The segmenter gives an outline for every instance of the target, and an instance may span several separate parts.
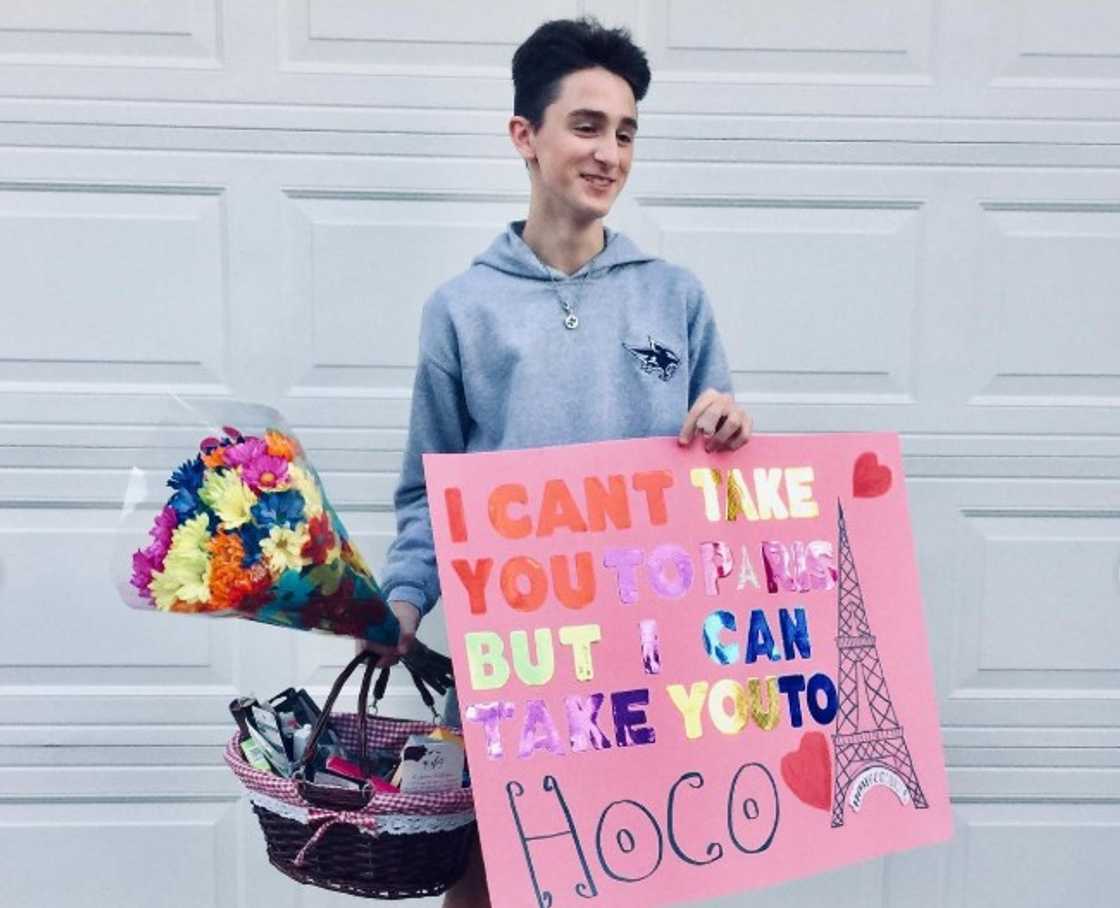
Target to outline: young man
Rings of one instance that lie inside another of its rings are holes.
[[[702,434],[706,450],[735,449],[748,442],[752,421],[734,401],[726,360],[704,290],[692,272],[641,251],[626,236],[602,225],[631,172],[638,126],[636,105],[645,95],[651,78],[646,58],[624,29],[606,30],[592,19],[545,22],[520,46],[513,59],[515,102],[508,133],[528,169],[532,194],[527,219],[511,223],[465,271],[438,288],[424,306],[408,442],[395,502],[398,530],[379,581],[403,628],[399,650],[383,654],[381,662],[389,665],[411,646],[421,617],[433,608],[440,594],[421,456],[426,452],[470,452],[659,435],[676,435],[683,446]],[[489,906],[480,856],[476,852],[466,878],[448,894],[445,906]]]

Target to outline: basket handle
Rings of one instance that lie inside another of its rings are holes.
[[[309,738],[302,757],[293,765],[292,774],[301,776],[307,764],[315,755],[319,740],[330,718],[335,703],[342,689],[353,673],[363,662],[367,663],[359,696],[360,713],[363,718],[362,725],[362,739],[360,743],[360,766],[366,761],[366,744],[364,734],[364,716],[367,705],[370,680],[376,665],[377,654],[370,651],[363,651],[355,656],[342,671],[335,681]],[[383,669],[383,675],[388,673]]]
[[[364,774],[369,772],[368,739],[367,728],[370,688],[379,655],[372,651],[363,651],[354,656],[336,679],[309,738],[303,756],[292,766],[292,774],[305,800],[331,808],[360,809],[368,804],[373,795],[373,787],[367,781],[358,792],[332,789],[308,783],[305,777],[306,766],[314,758],[320,738],[330,718],[335,703],[343,688],[359,665],[366,663],[359,692],[358,703],[359,747],[358,764]],[[420,673],[411,666],[406,665],[415,687],[438,724],[439,715],[435,708],[433,696]],[[384,666],[372,686],[374,710],[385,695],[391,667]]]

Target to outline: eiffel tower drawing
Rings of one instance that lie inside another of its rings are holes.
[[[900,795],[904,785],[915,808],[928,808],[902,730],[895,715],[874,637],[870,630],[842,507],[838,501],[838,616],[839,684],[836,732],[833,736],[835,763],[834,793],[831,827],[844,825],[845,802],[851,783],[867,769],[882,768],[897,778]],[[865,727],[861,727],[860,676],[870,714],[864,711]]]

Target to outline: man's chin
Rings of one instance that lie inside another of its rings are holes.
[[[578,211],[584,216],[596,219],[600,219],[606,216],[609,212],[615,199],[613,198],[591,202],[584,199],[580,205],[576,206]]]

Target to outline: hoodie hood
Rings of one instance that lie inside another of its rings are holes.
[[[604,225],[605,244],[603,249],[572,275],[568,275],[543,263],[523,239],[521,234],[526,222],[520,220],[510,222],[504,232],[498,235],[487,249],[472,260],[471,265],[483,265],[505,273],[525,278],[538,280],[567,279],[581,276],[585,272],[595,273],[627,264],[651,261],[657,257],[643,252],[625,235]]]

